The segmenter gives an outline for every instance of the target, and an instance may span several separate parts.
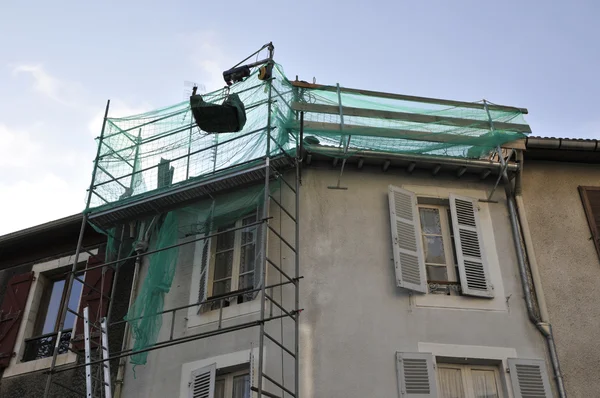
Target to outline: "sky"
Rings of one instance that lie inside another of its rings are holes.
[[[210,91],[223,87],[221,73],[271,40],[275,45],[275,60],[283,66],[287,77],[349,87],[468,101],[487,99],[491,102],[528,108],[527,120],[536,136],[600,138],[600,114],[598,104],[600,57],[600,1],[496,1],[440,0],[302,1],[256,2],[231,0],[226,2],[188,1],[27,1],[3,0],[0,7],[0,235],[80,212],[85,208],[86,190],[90,183],[97,137],[100,133],[106,101],[111,100],[110,116],[127,116],[183,101],[187,82],[197,82]]]

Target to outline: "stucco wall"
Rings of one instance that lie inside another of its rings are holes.
[[[525,161],[523,181],[523,197],[548,308],[550,320],[553,327],[559,357],[567,391],[570,397],[594,397],[600,394],[600,379],[597,374],[600,364],[600,343],[597,338],[600,322],[600,262],[593,243],[578,190],[578,185],[600,186],[600,168],[594,165],[559,162]]]
[[[481,212],[486,218],[486,245],[498,268],[498,287],[495,301],[477,298],[456,297],[469,309],[447,308],[415,296],[396,286],[393,262],[387,193],[389,185],[422,187],[423,191],[445,194],[450,190],[470,193],[483,199],[492,187],[493,181],[483,182],[477,177],[433,176],[426,172],[409,175],[403,170],[383,172],[379,169],[358,171],[347,169],[341,182],[349,190],[331,190],[326,187],[337,183],[338,169],[312,167],[304,171],[300,205],[301,279],[300,372],[301,397],[398,397],[395,358],[396,351],[416,352],[432,347],[441,347],[449,352],[469,352],[471,357],[489,357],[491,351],[521,358],[545,359],[545,342],[527,319],[516,263],[507,210],[502,191],[498,190],[495,196],[499,203],[481,203]],[[136,379],[128,367],[125,384],[125,397],[180,397],[182,364],[256,347],[258,335],[256,328],[201,340],[155,351],[150,354],[147,366],[136,368]],[[165,301],[165,308],[188,304],[190,292],[191,265],[195,250],[191,246],[181,250],[173,287]],[[276,347],[268,346],[266,373],[280,375],[281,353]],[[281,260],[287,272],[292,273],[293,258],[288,251],[279,252],[271,237],[269,244],[270,256]],[[188,328],[186,314],[182,312],[175,317],[175,336],[182,336],[196,331]],[[293,344],[291,322],[283,325],[286,342]],[[286,386],[293,376],[290,360],[285,362]],[[170,319],[166,317],[160,338],[168,338]],[[284,223],[285,237],[293,237],[291,223]],[[278,215],[272,208],[273,224],[278,224]],[[291,305],[290,292],[284,293],[284,300]],[[276,323],[269,333],[277,333],[280,325]],[[288,194],[285,202],[294,206]],[[236,318],[226,324],[244,321]],[[505,389],[508,398],[513,395]]]

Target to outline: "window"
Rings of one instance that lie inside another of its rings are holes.
[[[190,373],[189,390],[188,398],[251,398],[251,381],[248,363],[217,369],[217,363],[212,364],[195,370]]]
[[[595,247],[599,256],[600,256],[600,187],[579,186],[579,190],[588,223],[591,233],[591,238],[594,242]]]
[[[400,397],[407,398],[496,398],[506,397],[501,379],[509,376],[514,398],[536,397],[543,398],[553,397],[544,360],[534,359],[508,358],[496,361],[502,366],[488,366],[468,364],[439,363],[441,359],[454,359],[447,357],[436,359],[431,353],[419,352],[420,353],[396,352],[396,367]],[[509,374],[503,373],[506,361],[510,370]],[[463,362],[460,358],[455,362]]]
[[[226,307],[233,303],[240,303],[251,301],[255,296],[254,292],[244,294],[242,292],[255,289],[255,269],[257,250],[257,239],[258,225],[253,225],[245,228],[229,231],[233,229],[256,223],[258,217],[254,214],[230,224],[220,227],[217,232],[224,232],[213,238],[211,244],[215,246],[209,262],[210,266],[207,290],[207,297],[216,298],[238,291],[242,294],[222,300],[212,302],[209,309],[216,310],[221,306]]]
[[[498,368],[491,366],[477,366],[437,363],[437,380],[440,398],[496,398],[503,397],[501,387]]]
[[[389,201],[391,220],[391,226],[397,286],[422,293],[458,294],[494,298],[493,287],[490,282],[488,267],[488,260],[485,253],[477,199],[450,194],[447,200],[436,198],[417,198],[416,193],[397,187],[389,186]]]
[[[248,370],[238,372],[221,374],[217,371],[217,376],[215,384],[215,391],[214,398],[250,398],[250,386],[250,376]]]
[[[449,206],[445,205],[425,205],[419,204],[419,222],[420,222],[428,286],[429,293],[444,294],[457,294],[459,289],[457,261],[454,249],[454,238],[453,234],[450,210]]]
[[[33,337],[25,340],[25,349],[23,357],[24,362],[48,357],[52,355],[59,324],[59,312],[63,302],[63,295],[67,282],[67,277],[63,274],[59,276],[50,274],[42,274],[41,277],[45,282],[40,303],[41,303],[34,326]],[[59,354],[67,353],[72,335],[72,328],[75,322],[75,315],[67,311],[65,318],[64,329],[59,346]],[[68,307],[72,309],[77,309],[82,290],[82,283],[74,279],[68,302]]]

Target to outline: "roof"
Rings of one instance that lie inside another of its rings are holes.
[[[586,163],[600,163],[600,140],[594,139],[562,138],[530,136],[526,138],[526,144],[525,158],[527,159],[556,161]]]

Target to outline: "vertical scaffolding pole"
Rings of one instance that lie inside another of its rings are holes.
[[[263,238],[261,252],[261,277],[262,283],[260,295],[260,306],[261,304],[260,317],[259,348],[258,359],[258,378],[257,382],[258,398],[262,398],[263,394],[263,378],[264,356],[264,340],[265,326],[264,322],[265,316],[265,296],[267,257],[266,251],[268,247],[268,230],[267,223],[269,198],[270,162],[271,119],[272,103],[272,78],[268,82],[269,87],[268,102],[267,139],[265,159],[265,185],[264,196],[262,234]],[[274,48],[271,42],[268,46],[269,54],[268,62],[273,63],[273,54]]]
[[[59,318],[58,331],[52,357],[51,365],[47,376],[44,394],[44,398],[48,398],[49,396],[52,380],[52,375],[56,366],[56,362],[60,343],[64,326],[70,296],[81,249],[87,220],[87,213],[84,211],[72,268],[69,274],[68,280],[66,288],[63,292],[62,303],[59,313]],[[101,132],[99,138],[98,147],[96,156],[86,203],[86,211],[89,207],[94,187],[94,183],[105,129],[107,117],[110,105],[110,100],[108,100],[105,111]]]
[[[299,255],[300,255],[299,245],[300,241],[299,236],[300,228],[299,224],[300,220],[299,214],[300,210],[299,201],[300,193],[300,160],[301,154],[298,150],[299,144],[297,139],[297,154],[296,161],[295,202],[295,271],[294,275],[295,281],[294,287],[295,291],[295,326],[294,324],[295,343],[294,352],[295,356],[294,360],[295,364],[294,370],[295,384],[295,397],[300,397],[299,390],[299,322],[300,298],[299,293],[300,261]],[[301,123],[300,129],[303,133],[303,127]]]

